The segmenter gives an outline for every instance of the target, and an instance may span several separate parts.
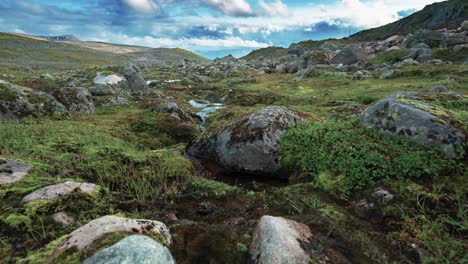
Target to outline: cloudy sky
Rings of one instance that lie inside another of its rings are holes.
[[[237,56],[241,56],[254,49],[273,45],[286,47],[295,42],[308,39],[318,39],[344,37],[363,29],[379,26],[396,20],[423,8],[425,5],[441,1],[427,0],[78,0],[0,0],[0,31],[23,33],[38,35],[55,35],[72,34],[83,40],[99,41],[155,47],[181,47],[209,57],[223,56],[231,53]]]

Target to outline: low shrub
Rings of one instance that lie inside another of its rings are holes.
[[[437,149],[416,144],[402,137],[397,137],[381,133],[371,129],[363,128],[354,122],[350,121],[340,123],[336,121],[331,122],[315,123],[306,122],[289,129],[282,141],[281,153],[283,157],[283,162],[286,168],[294,169],[298,167],[302,173],[310,176],[317,185],[335,193],[343,199],[355,191],[366,189],[374,182],[381,179],[393,177],[414,178],[426,175],[437,175],[445,172],[454,167],[454,161],[449,160]]]

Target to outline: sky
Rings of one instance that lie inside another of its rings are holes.
[[[81,40],[96,41],[153,47],[182,48],[187,49],[210,58],[220,57],[230,54],[240,57],[255,49],[270,46],[288,47],[292,43],[310,39],[314,40],[346,37],[355,32],[389,23],[409,15],[429,4],[440,1],[426,0],[241,0],[78,0],[0,0],[0,31],[21,33],[44,36],[65,35],[74,35]]]

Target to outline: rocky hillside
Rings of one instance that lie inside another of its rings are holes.
[[[435,30],[444,28],[453,29],[457,28],[463,21],[468,19],[468,1],[464,0],[451,0],[432,4],[425,7],[424,9],[409,16],[393,23],[379,27],[359,32],[349,38],[361,41],[382,40],[396,34],[408,34],[420,29],[428,29]]]

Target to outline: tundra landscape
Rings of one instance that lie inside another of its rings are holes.
[[[466,143],[468,112],[468,0],[434,1],[392,22],[339,37],[302,40],[283,47],[271,45],[253,48],[241,56],[225,54],[219,57],[203,56],[189,47],[122,44],[83,40],[73,33],[52,36],[26,31],[8,32],[6,20],[0,19],[0,68],[0,263],[228,263],[282,264],[333,263],[468,263],[468,182],[466,164]],[[204,12],[215,6],[229,16],[248,20],[257,15],[245,1],[205,1],[214,5],[200,5]],[[274,13],[272,7],[285,8],[287,4],[279,1],[259,1],[260,7],[278,17],[292,15],[292,11]],[[125,1],[120,6],[130,2],[158,13],[169,1]],[[0,8],[32,4],[41,1],[7,1]],[[225,10],[236,2],[246,3],[235,14]],[[48,4],[36,8],[52,8],[41,16],[55,17],[50,0]]]

